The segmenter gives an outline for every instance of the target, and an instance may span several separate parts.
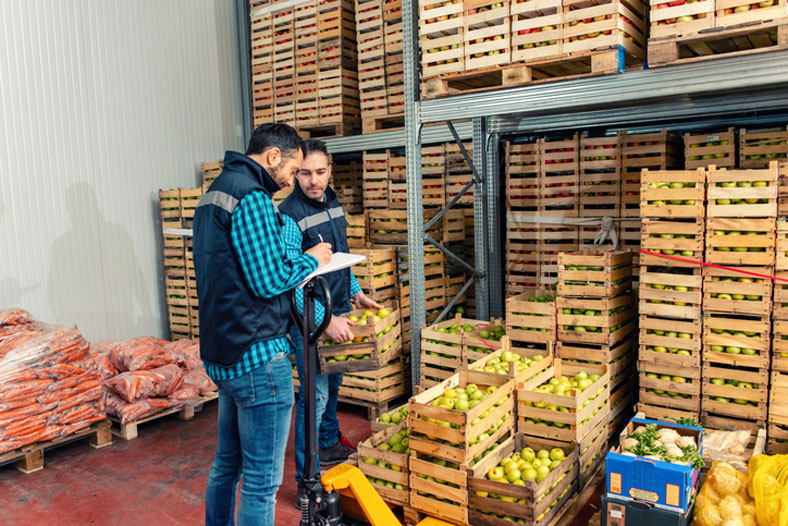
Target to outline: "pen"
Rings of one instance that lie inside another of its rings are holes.
[[[318,234],[321,244],[322,243],[324,242],[321,234]]]

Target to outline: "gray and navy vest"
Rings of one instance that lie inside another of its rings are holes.
[[[286,336],[289,323],[289,294],[284,294],[271,298],[258,298],[248,286],[242,267],[234,252],[231,235],[232,213],[246,195],[260,190],[270,198],[280,188],[262,166],[243,154],[229,151],[225,154],[223,170],[197,205],[194,218],[193,248],[199,306],[201,359],[209,363],[225,367],[235,365],[252,345],[258,342]],[[277,218],[282,226],[282,218],[277,214]]]
[[[298,225],[303,235],[302,242],[302,253],[320,243],[320,239],[331,244],[332,252],[349,252],[346,229],[348,224],[341,205],[338,200],[334,191],[329,185],[326,190],[326,199],[322,201],[312,199],[305,195],[296,181],[293,192],[279,206],[279,211],[293,218]],[[346,313],[351,310],[350,299],[350,267],[324,275],[330,288],[333,305],[333,313],[337,315]]]

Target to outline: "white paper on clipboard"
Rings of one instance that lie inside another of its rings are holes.
[[[356,265],[362,262],[366,259],[366,256],[354,254],[337,252],[338,253],[333,253],[329,262],[326,266],[319,268],[311,273],[299,284],[297,288],[302,288],[308,281],[317,276],[326,274]]]

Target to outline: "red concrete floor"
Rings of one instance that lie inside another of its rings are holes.
[[[45,525],[72,526],[94,524],[105,526],[125,526],[134,525],[161,526],[200,525],[204,519],[204,488],[216,445],[215,425],[218,404],[211,402],[191,421],[184,422],[169,416],[139,427],[139,438],[129,441],[116,438],[112,446],[95,451],[85,443],[73,443],[45,453],[45,470],[26,476],[10,466],[0,467],[0,526],[28,526]],[[276,523],[283,526],[297,525],[300,516],[293,504],[296,492],[293,455],[293,436],[291,432],[285,464],[284,482],[279,492]],[[370,428],[365,409],[341,404],[339,416],[342,430],[351,442],[355,443],[369,436]],[[600,507],[597,493],[592,500],[596,505],[586,507],[572,526],[587,525],[589,516]]]

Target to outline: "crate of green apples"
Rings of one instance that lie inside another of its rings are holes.
[[[556,316],[554,296],[549,289],[540,288],[507,298],[506,303],[506,333],[512,341],[530,343],[547,344],[555,341]]]
[[[707,193],[708,202],[707,207],[707,217],[726,217],[730,218],[759,217],[775,217],[777,213],[778,181],[778,164],[775,160],[765,169],[734,170],[718,169],[713,165],[709,167],[707,175],[708,188]]]
[[[632,253],[627,251],[597,252],[561,252],[558,256],[558,284],[557,291],[560,296],[595,297],[613,297],[628,291],[631,287],[632,265]]]
[[[769,373],[768,369],[750,369],[727,367],[720,365],[704,363],[702,371],[703,377],[702,391],[703,395],[702,407],[703,417],[702,422],[704,426],[719,429],[729,428],[732,423],[739,420],[763,424],[767,418]]]
[[[704,314],[718,313],[766,316],[771,313],[772,279],[752,276],[729,270],[708,267],[703,270],[704,276],[703,297],[703,310]],[[769,275],[773,273],[771,267],[747,267],[742,270],[764,275]]]
[[[491,454],[470,470],[468,479],[469,501],[469,521],[474,524],[489,526],[498,526],[551,524],[566,512],[568,502],[577,491],[578,464],[578,447],[576,443],[568,443],[517,434],[507,440]]]
[[[763,219],[707,218],[706,223],[706,262],[729,266],[745,265],[754,266],[774,266],[775,260],[775,218]]]
[[[703,218],[689,219],[651,219],[643,218],[641,225],[641,248],[646,251],[698,261],[703,260],[705,247],[704,243],[705,227]],[[698,264],[679,261],[650,254],[640,253],[640,264],[644,266],[657,265],[669,265],[675,267],[694,267]]]
[[[771,368],[774,371],[788,372],[788,321],[775,319],[773,322],[773,335]]]
[[[518,431],[531,436],[546,437],[558,440],[583,442],[602,421],[606,423],[609,410],[610,379],[607,366],[564,362],[557,358],[553,364],[530,383],[535,383],[538,387],[517,389],[518,409]]]
[[[371,310],[355,309],[349,313],[348,319],[358,324],[350,327],[354,339],[348,342],[336,342],[324,336],[318,343],[318,354],[321,374],[328,374],[376,370],[399,355],[402,350],[399,311],[394,305],[389,308],[383,307],[375,312]]]
[[[636,315],[636,308],[633,295],[629,293],[613,298],[575,298],[557,297],[557,306],[558,340],[565,342],[592,343],[604,345],[610,345],[621,340],[634,329],[632,322]]]
[[[678,369],[672,365],[640,361],[638,368],[640,385],[640,403],[650,408],[644,412],[650,417],[657,412],[654,418],[673,417],[673,413],[666,412],[659,414],[661,408],[676,410],[683,417],[693,418],[697,420],[701,406],[701,368],[686,368]]]
[[[749,367],[759,369],[768,369],[770,361],[769,352],[771,341],[770,337],[771,331],[769,314],[760,317],[752,316],[748,317],[718,314],[713,314],[703,317],[703,361],[740,367]]]
[[[375,433],[364,441],[358,444],[358,463],[359,467],[373,485],[378,493],[385,500],[396,504],[409,505],[409,460],[410,452],[408,434],[407,420],[402,420],[397,424]]]
[[[788,131],[783,130],[747,130],[743,128],[739,130],[740,154],[740,164],[742,168],[767,168],[774,159],[785,159],[788,155]]]
[[[408,412],[408,404],[406,403],[400,406],[381,414],[375,421],[371,422],[371,429],[373,433],[387,429],[392,426],[396,425],[403,421],[407,422]]]
[[[721,167],[734,168],[736,161],[735,148],[736,144],[734,128],[730,128],[726,131],[693,135],[686,133],[684,137],[685,147],[685,165],[687,169],[703,168],[711,164]]]
[[[706,174],[704,169],[699,168],[692,170],[652,170],[644,169],[641,175],[641,218],[698,218],[706,216],[704,203]]]
[[[639,311],[640,315],[657,316],[692,320],[700,318],[703,298],[702,290],[703,280],[701,267],[692,268],[653,266],[643,266],[641,270],[639,295],[640,299]]]
[[[677,367],[699,368],[701,364],[702,336],[702,330],[700,320],[678,320],[640,315],[640,346],[639,359],[647,362],[668,364]]]
[[[524,348],[513,348],[507,336],[502,339],[503,348],[476,361],[469,364],[469,368],[474,371],[487,374],[505,375],[515,380],[518,388],[527,383],[552,364],[552,356],[550,352],[536,349]]]

